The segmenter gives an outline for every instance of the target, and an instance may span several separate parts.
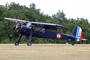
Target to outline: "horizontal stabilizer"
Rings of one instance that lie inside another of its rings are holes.
[[[80,39],[83,40],[88,40],[86,39]]]

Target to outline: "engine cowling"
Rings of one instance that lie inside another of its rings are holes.
[[[15,30],[16,32],[20,32],[21,30],[21,26],[23,26],[19,23],[15,25]]]

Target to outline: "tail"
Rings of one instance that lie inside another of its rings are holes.
[[[85,40],[87,39],[82,39],[83,37],[82,29],[78,26],[77,27],[76,26],[70,35],[74,40],[75,41],[80,41]]]

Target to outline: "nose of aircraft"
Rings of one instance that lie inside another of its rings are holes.
[[[20,32],[21,28],[21,24],[19,23],[17,24],[16,25],[15,30],[16,32]]]

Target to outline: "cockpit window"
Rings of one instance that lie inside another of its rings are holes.
[[[41,33],[45,33],[45,29],[39,26],[37,26],[33,25],[33,31],[37,31],[38,32],[39,31]]]
[[[27,28],[30,29],[31,29],[31,25],[32,26],[30,21],[27,25]]]

